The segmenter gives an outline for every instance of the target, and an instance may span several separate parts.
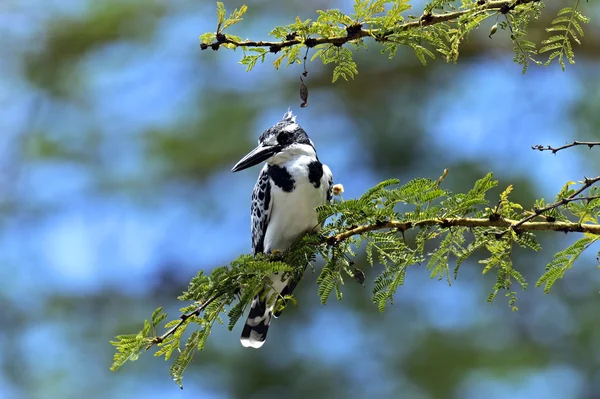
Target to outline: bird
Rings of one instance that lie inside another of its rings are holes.
[[[252,193],[251,216],[252,249],[255,256],[260,253],[284,253],[295,242],[308,233],[319,231],[322,226],[319,222],[316,208],[331,202],[334,178],[329,167],[320,162],[313,143],[305,131],[296,121],[296,117],[289,108],[281,120],[260,135],[257,147],[245,156],[232,168],[232,172],[237,172],[251,167],[265,161]],[[270,280],[254,298],[240,338],[241,343],[244,347],[261,348],[265,342],[272,317],[278,317],[282,311],[273,312],[278,299],[291,294],[298,283],[297,279],[286,273],[269,275]],[[293,265],[304,271],[307,265]],[[273,294],[279,297],[272,300]]]

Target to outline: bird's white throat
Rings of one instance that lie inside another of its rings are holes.
[[[280,152],[274,155],[266,161],[268,164],[277,165],[281,165],[297,159],[298,160],[303,157],[307,157],[309,161],[316,160],[316,152],[313,146],[308,144],[299,143],[295,143],[285,148]]]

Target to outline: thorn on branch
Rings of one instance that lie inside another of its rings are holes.
[[[546,216],[546,221],[552,223],[556,222],[556,218],[553,216]]]
[[[220,43],[216,42],[212,44],[211,45],[212,50],[217,51],[219,48],[220,47]]]
[[[492,222],[496,222],[500,220],[501,219],[501,215],[499,213],[495,212],[491,214],[490,213],[489,220]]]
[[[269,52],[274,53],[276,53],[280,51],[281,50],[281,46],[279,45],[272,45],[271,47],[270,45]]]
[[[201,43],[200,46],[201,50],[205,50],[208,49],[209,45],[205,43]]]
[[[297,32],[295,31],[292,32],[286,35],[286,39],[287,41],[294,40],[297,35]]]
[[[477,5],[481,5],[480,6],[485,4],[486,2],[486,0],[478,0],[477,3]]]
[[[315,38],[309,38],[305,40],[304,43],[308,48],[312,48],[312,47],[316,46],[317,42]]]
[[[216,39],[218,43],[223,43],[227,41],[226,35],[220,32],[216,34]]]
[[[433,14],[430,12],[425,12],[420,18],[420,22],[423,23],[430,23],[433,19]]]
[[[359,37],[363,25],[361,24],[354,24],[356,25],[351,25],[346,28],[348,38],[353,39]]]
[[[513,228],[513,230],[517,236],[521,236],[523,235],[523,231],[521,229]]]
[[[504,3],[500,9],[500,11],[502,14],[506,14],[510,12],[514,7],[515,6],[511,7],[511,5],[507,2],[505,3]]]

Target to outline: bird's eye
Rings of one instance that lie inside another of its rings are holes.
[[[281,132],[277,137],[278,144],[282,145],[286,145],[290,144],[293,138],[293,134],[289,132]]]

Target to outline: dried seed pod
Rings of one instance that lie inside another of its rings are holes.
[[[307,100],[308,98],[308,89],[303,80],[301,76],[300,78],[301,82],[300,89],[300,97],[303,102],[302,103],[300,106],[302,107],[306,107],[308,104]]]
[[[498,28],[498,24],[497,23],[493,25],[490,30],[489,38],[491,39],[491,36],[496,33]]]

